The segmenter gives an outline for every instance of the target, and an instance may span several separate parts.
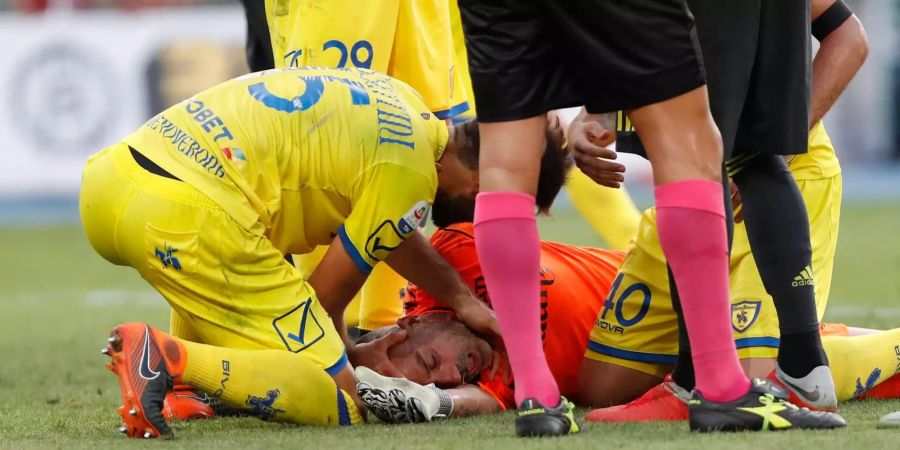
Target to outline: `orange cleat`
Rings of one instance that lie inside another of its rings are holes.
[[[124,421],[119,431],[135,438],[171,438],[173,434],[162,414],[163,403],[167,392],[182,373],[185,360],[183,346],[176,340],[142,323],[129,323],[116,326],[111,332],[107,346],[100,351],[111,357],[112,361],[106,367],[117,375],[120,385],[122,404],[117,411]]]
[[[195,389],[188,385],[176,385],[173,390],[167,393],[163,405],[163,416],[166,421],[177,420],[194,420],[210,418],[215,416],[216,412],[212,404],[212,400],[209,395],[202,391]]]
[[[627,404],[592,410],[586,416],[586,421],[611,423],[618,422],[683,421],[688,421],[688,411],[687,402],[690,398],[690,394],[673,381],[671,375],[667,375],[663,382],[649,390],[640,397]]]

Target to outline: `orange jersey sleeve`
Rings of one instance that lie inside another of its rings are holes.
[[[489,304],[487,293],[476,251],[474,239],[474,226],[470,223],[452,225],[446,228],[439,229],[431,236],[430,241],[439,254],[447,260],[450,265],[456,269],[467,286],[475,293],[477,297]],[[451,310],[430,294],[410,283],[404,298],[405,314],[410,315],[415,315],[434,310]]]
[[[581,247],[551,242],[541,242],[541,287],[540,298],[542,338],[549,365],[563,395],[571,396],[576,392],[578,373],[591,329],[624,257],[626,252]],[[460,274],[463,280],[478,297],[490,305],[490,300],[476,254],[473,225],[469,223],[439,229],[431,238],[432,245]],[[504,383],[502,373],[490,379],[484,372],[478,386],[495,398],[503,408],[516,408],[513,383]],[[426,292],[410,284],[405,297],[406,314],[414,315],[436,310],[449,310]]]

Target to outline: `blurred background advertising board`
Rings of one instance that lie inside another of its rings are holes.
[[[142,10],[138,12],[116,10],[54,11],[34,15],[0,14],[0,42],[6,43],[0,57],[0,137],[3,141],[3,174],[0,178],[0,196],[71,194],[78,191],[81,168],[89,155],[125,136],[155,113],[210,86],[248,71],[243,57],[244,19],[240,6],[234,5]]]

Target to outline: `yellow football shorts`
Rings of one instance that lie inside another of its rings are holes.
[[[151,173],[137,164],[127,145],[121,143],[105,149],[89,158],[83,173],[80,212],[85,231],[94,249],[111,263],[132,267],[164,297],[174,310],[178,334],[212,346],[252,349],[283,349],[302,355],[334,376],[347,364],[346,352],[329,316],[319,303],[312,288],[266,237],[244,229],[213,201],[184,182]]]
[[[657,236],[655,210],[651,208],[643,213],[637,235],[630,245],[628,253],[592,330],[586,353],[587,358],[631,368],[649,374],[662,377],[669,372],[677,357],[678,335],[676,316],[672,308],[665,260]],[[774,358],[777,354],[779,335],[777,315],[771,298],[764,289],[751,253],[744,224],[736,224],[731,260],[730,282],[732,302],[732,327],[739,356],[743,358]],[[797,181],[809,212],[813,253],[812,264],[819,318],[823,316],[829,293],[838,230],[842,188],[841,174],[830,178]]]

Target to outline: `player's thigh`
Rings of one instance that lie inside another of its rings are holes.
[[[629,116],[647,152],[648,157],[653,167],[654,183],[658,185],[687,180],[699,179],[715,181],[721,180],[723,150],[721,137],[709,109],[709,101],[705,85],[678,96],[629,111]]]
[[[798,186],[806,204],[810,222],[810,232],[812,248],[812,266],[817,307],[820,322],[825,311],[830,293],[840,220],[840,213],[842,198],[842,176],[838,174],[829,178],[814,180],[797,180]]]
[[[244,229],[213,201],[185,183],[148,173],[150,177],[141,183],[120,217],[117,238],[118,247],[123,256],[168,302],[199,342],[220,347],[282,349],[301,354],[324,369],[339,370],[346,360],[343,345],[328,315],[317,301],[314,291],[268,239]]]
[[[667,271],[657,236],[653,210],[648,210],[643,216],[636,240],[630,247],[627,255],[595,322],[588,344],[585,356],[587,359],[629,368],[661,379],[676,361],[678,346],[678,327],[669,292]]]

